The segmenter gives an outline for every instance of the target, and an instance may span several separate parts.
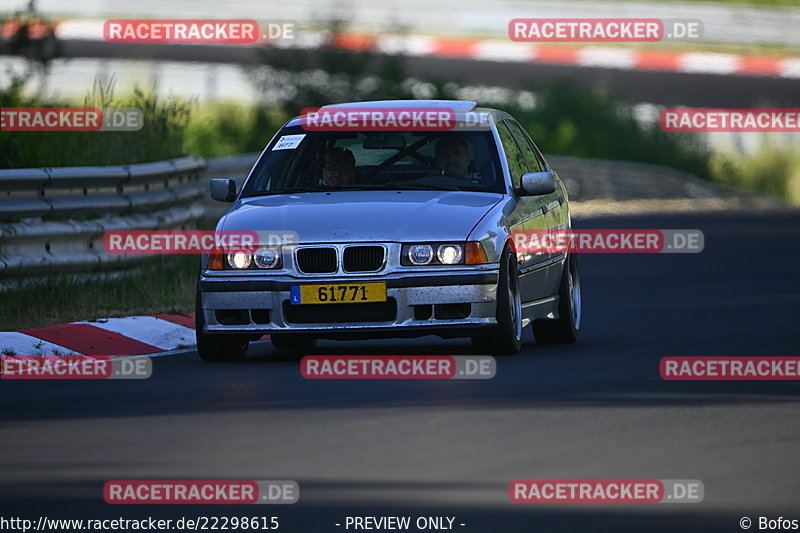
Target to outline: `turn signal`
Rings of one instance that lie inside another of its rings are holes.
[[[223,254],[215,253],[209,254],[208,264],[207,268],[210,270],[223,270]]]
[[[480,242],[466,242],[465,264],[469,265],[480,264],[485,264],[489,262],[483,247]]]

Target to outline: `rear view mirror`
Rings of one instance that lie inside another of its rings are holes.
[[[406,146],[405,138],[401,134],[393,133],[378,133],[367,135],[363,143],[363,149],[392,149],[401,150],[405,148]]]
[[[233,202],[236,197],[236,184],[234,180],[230,179],[212,179],[210,185],[210,193],[212,199],[222,202]]]
[[[549,171],[545,172],[527,173],[522,175],[522,188],[525,194],[534,196],[539,195],[544,195],[553,193],[556,189],[555,174]]]

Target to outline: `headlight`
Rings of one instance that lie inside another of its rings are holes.
[[[407,256],[410,263],[414,265],[427,265],[434,259],[433,248],[429,245],[413,245],[408,247]]]
[[[234,269],[241,270],[246,269],[251,265],[252,257],[250,253],[243,251],[236,251],[236,252],[227,254],[227,261],[230,267]]]
[[[464,245],[459,243],[435,243],[427,244],[421,243],[403,245],[401,255],[401,264],[405,266],[444,265],[453,265],[464,264]]]
[[[462,247],[458,245],[447,244],[439,246],[437,253],[437,257],[440,263],[448,265],[458,264],[463,256]]]
[[[268,247],[263,247],[258,249],[254,255],[254,261],[256,266],[263,269],[272,269],[279,266],[281,255],[279,249]]]

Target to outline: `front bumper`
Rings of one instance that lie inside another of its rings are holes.
[[[497,264],[492,268],[483,267],[479,270],[428,272],[416,274],[392,274],[359,278],[351,276],[304,279],[287,276],[255,276],[233,275],[228,271],[205,271],[201,276],[199,284],[201,303],[206,325],[205,331],[212,333],[258,333],[307,332],[321,335],[343,333],[379,333],[390,336],[395,331],[398,335],[413,332],[434,334],[446,330],[471,329],[496,324]],[[348,311],[360,311],[353,306],[365,306],[370,304],[337,304],[335,320],[315,320],[315,313],[334,304],[309,304],[290,306],[290,286],[302,284],[374,282],[385,281],[387,285],[387,304],[374,309],[362,309],[355,320],[348,320]],[[313,313],[298,320],[296,311],[303,307],[314,307]],[[387,314],[391,306],[395,306],[394,313]],[[431,316],[425,317],[428,308]]]

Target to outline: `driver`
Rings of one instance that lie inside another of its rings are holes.
[[[464,137],[460,135],[451,135],[440,138],[435,144],[434,162],[435,166],[442,171],[442,174],[465,179],[469,178],[469,167],[471,160],[468,143]]]
[[[356,174],[355,157],[350,150],[340,147],[333,147],[326,151],[322,174],[324,185],[334,187],[340,187],[354,184]]]

